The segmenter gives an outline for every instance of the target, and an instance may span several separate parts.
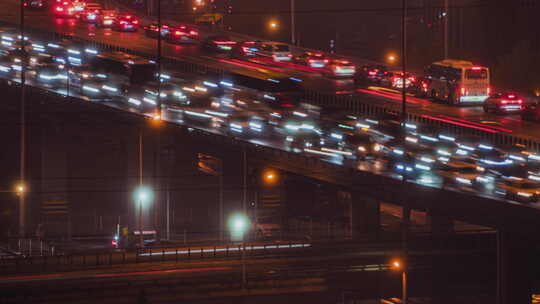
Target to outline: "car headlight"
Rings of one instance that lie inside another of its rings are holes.
[[[480,172],[484,172],[485,170],[485,168],[480,166],[478,166],[477,165],[476,170]]]
[[[382,148],[380,144],[374,144],[373,148],[375,152],[380,152]]]
[[[366,148],[363,146],[359,146],[358,149],[358,151],[362,152],[366,152]]]

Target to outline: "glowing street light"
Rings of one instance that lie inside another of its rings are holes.
[[[271,30],[275,30],[278,29],[279,25],[277,21],[273,20],[271,20],[268,25]]]
[[[270,169],[266,169],[268,170],[263,171],[262,177],[263,181],[266,185],[273,185],[277,183],[279,179],[279,175],[277,171]]]
[[[149,188],[144,186],[139,186],[141,187],[137,188],[134,195],[136,203],[140,204],[139,205],[139,235],[140,247],[143,247],[144,243],[143,238],[143,215],[142,217],[143,204],[145,204],[151,200],[152,198],[152,192]]]
[[[389,54],[386,59],[389,64],[395,64],[397,60],[397,56],[394,54]]]
[[[394,259],[390,264],[392,269],[396,271],[402,271],[402,304],[407,304],[407,275],[404,262],[403,261],[399,259]]]
[[[25,186],[22,184],[18,184],[15,189],[17,194],[20,195],[24,194],[24,193],[26,190]]]

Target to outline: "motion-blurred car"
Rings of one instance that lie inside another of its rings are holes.
[[[158,23],[152,23],[147,25],[143,27],[145,35],[146,36],[152,38],[158,38],[160,32]],[[164,38],[168,37],[171,31],[171,26],[167,24],[162,24],[161,27],[161,37]]]
[[[496,93],[487,98],[484,102],[483,106],[484,112],[489,113],[517,113],[521,112],[524,108],[524,102],[522,98],[518,94],[509,92],[505,92],[501,93]]]
[[[47,0],[25,0],[23,5],[28,8],[31,9],[35,9],[37,10],[44,9],[48,8],[49,5]]]
[[[80,12],[80,10],[75,6],[73,2],[66,0],[67,1],[55,2],[52,9],[53,13],[54,16],[60,18],[73,18],[77,16]]]
[[[305,65],[314,68],[322,68],[326,67],[327,64],[330,63],[330,59],[322,53],[316,53],[307,51],[299,55],[293,57],[293,60],[295,63]]]
[[[476,190],[488,182],[493,181],[493,177],[485,175],[485,169],[482,167],[470,162],[466,162],[458,160],[454,160],[441,163],[437,168],[437,174],[443,178],[443,186],[447,186],[449,185],[457,187],[464,190]]]
[[[292,61],[292,54],[289,45],[283,43],[275,42],[262,42],[259,49],[257,52],[257,55],[263,57],[268,58],[274,61]]]
[[[96,26],[105,28],[110,27],[112,27],[114,22],[117,17],[117,12],[114,10],[102,10],[100,14],[98,16],[96,22]]]
[[[353,77],[356,73],[356,68],[354,64],[347,60],[337,59],[332,59],[327,65],[329,72],[327,75],[331,77],[342,78],[346,78]]]
[[[124,14],[116,17],[113,22],[112,27],[114,29],[118,31],[127,32],[135,32],[138,30],[139,24],[139,20],[134,16],[130,14]]]
[[[380,85],[382,80],[385,78],[388,73],[388,68],[383,65],[365,65],[356,73],[355,82],[358,85]]]
[[[82,21],[90,23],[96,23],[98,19],[98,17],[101,13],[103,9],[100,3],[88,3],[84,11],[79,14],[78,18]]]
[[[256,56],[256,54],[259,50],[260,41],[241,41],[236,44],[233,48],[231,52],[231,57],[236,58],[251,58]]]
[[[229,36],[225,35],[215,35],[209,37],[204,41],[202,45],[205,50],[213,52],[224,53],[230,53],[235,46],[236,46],[238,42],[234,40]]]
[[[405,88],[407,89],[411,87],[415,84],[416,80],[415,76],[409,73],[405,73],[404,77],[403,72],[399,71],[393,71],[395,72],[390,72],[383,77],[380,83],[384,86],[396,89],[403,89],[403,79],[405,76]]]
[[[363,133],[345,132],[341,133],[337,132],[333,132],[329,134],[325,134],[324,140],[324,144],[321,148],[321,151],[343,155],[345,157],[349,157],[357,159],[365,159],[369,157],[373,157],[375,154],[374,148],[376,144],[372,137],[367,134]]]
[[[169,33],[166,37],[167,41],[171,43],[194,43],[198,42],[199,37],[199,33],[197,29],[184,25],[181,25],[171,28]]]
[[[495,190],[495,194],[502,196],[506,199],[518,201],[518,202],[529,203],[537,202],[540,195],[540,182],[535,180],[525,179],[527,178],[511,178],[497,184]]]

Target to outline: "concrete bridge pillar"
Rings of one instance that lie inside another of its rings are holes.
[[[350,224],[352,236],[353,239],[357,239],[363,236],[366,236],[371,239],[376,239],[379,237],[380,227],[380,203],[374,199],[366,196],[358,192],[351,192],[350,211]]]
[[[526,230],[520,231],[499,229],[497,233],[497,304],[527,304],[531,303],[533,272],[534,267],[537,263],[533,263],[534,244],[538,242],[525,235]]]

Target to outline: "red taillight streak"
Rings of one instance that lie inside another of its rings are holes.
[[[388,98],[398,101],[402,101],[402,99],[401,95],[397,94],[390,93],[384,92],[379,92],[370,90],[362,89],[357,89],[358,93],[359,92],[370,94],[377,96]],[[425,100],[415,98],[411,97],[407,97],[407,103],[416,104],[421,102],[425,102]]]
[[[439,118],[428,115],[423,115],[421,116],[430,119],[448,123],[453,124],[459,126],[476,129],[484,131],[491,133],[499,133],[498,131],[482,127],[478,127],[476,126],[463,123],[457,122],[451,120]]]
[[[485,126],[479,123],[472,122],[465,120],[457,118],[444,115],[437,115],[440,117],[453,120],[458,121],[469,124],[478,126],[485,127]],[[513,131],[509,129],[502,128],[493,126],[489,126],[490,129],[494,129],[502,132],[513,133]]]
[[[282,72],[285,70],[283,69],[277,68],[254,64],[255,63],[245,62],[240,62],[236,60],[220,59],[219,61],[235,65],[250,68],[257,68],[268,69],[276,71]]]

